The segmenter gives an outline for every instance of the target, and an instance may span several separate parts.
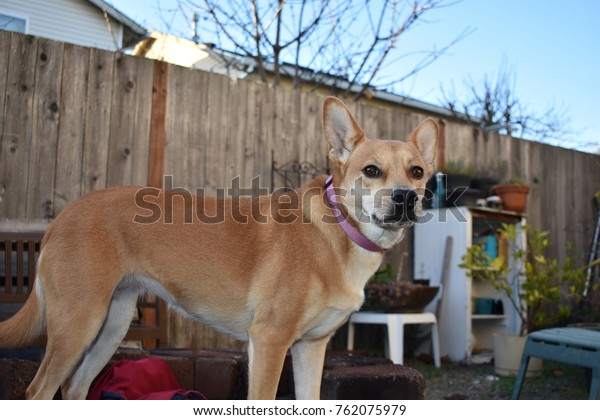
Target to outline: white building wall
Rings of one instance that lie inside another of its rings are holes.
[[[122,47],[123,29],[122,24],[110,18],[111,33],[101,10],[86,0],[0,0],[0,13],[11,15],[11,11],[19,18],[27,18],[27,33],[33,35],[79,45],[115,51]]]

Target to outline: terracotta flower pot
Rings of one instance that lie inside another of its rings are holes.
[[[527,197],[530,190],[529,186],[520,184],[501,184],[503,185],[498,185],[493,188],[494,193],[500,197],[504,209],[510,211],[521,213],[525,212],[527,201]]]

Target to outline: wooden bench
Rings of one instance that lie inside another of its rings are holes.
[[[26,300],[34,285],[37,259],[39,256],[44,229],[25,231],[12,231],[0,230],[0,320],[10,317],[21,307]],[[138,301],[138,310],[141,314],[140,319],[133,321],[127,334],[126,340],[142,341],[144,346],[148,348],[154,348],[167,343],[167,321],[166,317],[167,309],[163,301],[151,296],[145,296]]]
[[[512,399],[518,399],[520,394],[530,357],[535,357],[588,368],[592,370],[592,379],[590,388],[589,399],[600,399],[600,331],[590,329],[565,327],[541,330],[529,334],[523,353],[520,368],[512,395]]]

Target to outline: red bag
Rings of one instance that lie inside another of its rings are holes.
[[[164,360],[157,358],[148,358],[135,361],[126,360],[117,362],[112,365],[97,377],[90,390],[87,397],[88,400],[110,399],[139,400],[147,399],[152,400],[191,399],[206,399],[200,392],[183,390],[169,366]]]

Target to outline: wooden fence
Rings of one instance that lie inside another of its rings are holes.
[[[241,186],[250,187],[252,179],[258,175],[262,188],[270,187],[272,155],[279,164],[298,159],[325,168],[326,150],[321,125],[322,96],[283,88],[274,89],[260,82],[239,80],[140,58],[0,31],[0,219],[35,220],[53,218],[69,203],[87,192],[113,185],[160,185],[163,175],[172,175],[173,185],[190,189],[203,188],[209,194],[219,187],[230,187],[233,179],[239,177]],[[557,243],[573,242],[575,251],[583,261],[590,244],[594,218],[591,197],[600,187],[600,157],[483,132],[459,123],[438,119],[445,128],[445,159],[472,163],[483,172],[503,162],[508,175],[519,175],[532,183],[533,189],[529,202],[529,220],[537,227],[550,229]],[[366,101],[349,105],[369,137],[402,139],[425,117],[392,106]],[[192,326],[172,313],[169,345],[190,347],[237,347],[241,346],[206,327]],[[413,252],[410,238],[399,246],[388,260],[396,267],[402,254]],[[411,257],[405,259],[404,274],[412,275]],[[556,255],[562,255],[561,247],[555,247]]]
[[[593,231],[597,214],[593,202],[594,194],[600,190],[600,156],[499,135],[495,133],[486,133],[468,126],[455,123],[446,123],[445,135],[447,140],[446,161],[460,161],[466,166],[471,165],[477,173],[486,174],[501,175],[507,178],[520,178],[528,182],[531,188],[527,206],[528,221],[536,229],[550,230],[553,243],[551,254],[563,261],[567,251],[567,244],[571,243],[573,247],[572,253],[581,264],[586,263],[591,245]]]

